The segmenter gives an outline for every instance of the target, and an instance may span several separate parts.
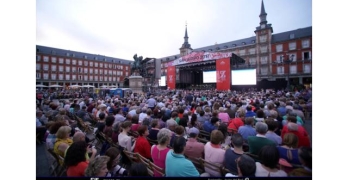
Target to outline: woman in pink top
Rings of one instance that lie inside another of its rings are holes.
[[[169,129],[163,128],[157,134],[158,145],[153,145],[151,148],[151,156],[153,160],[154,164],[161,168],[165,169],[165,162],[167,154],[170,149],[170,148],[167,147],[170,142],[171,136],[172,136],[172,132]],[[159,177],[162,175],[156,171],[154,171],[154,175],[155,177]]]
[[[221,119],[222,122],[228,124],[228,123],[230,119],[229,115],[228,114],[227,112],[226,114],[225,108],[221,107],[219,109],[218,118]]]
[[[210,142],[207,142],[204,147],[204,157],[205,161],[215,164],[219,166],[224,164],[225,149],[222,149],[221,144],[224,139],[224,137],[221,131],[217,130],[213,130],[211,133]],[[209,173],[210,177],[220,177],[222,176],[220,172],[215,171],[207,167],[205,167],[205,172]]]

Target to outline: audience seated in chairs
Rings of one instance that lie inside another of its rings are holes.
[[[185,132],[184,127],[180,126],[181,125],[176,125],[175,127],[175,131],[173,132],[175,132],[170,141],[170,147],[173,147],[174,142],[176,138],[180,137],[184,137],[185,134],[183,133]]]
[[[56,134],[58,130],[61,126],[66,126],[68,125],[64,122],[60,121],[56,122],[55,122],[50,126],[49,131],[49,133],[46,139],[46,145],[47,149],[53,149],[54,143],[55,145],[56,138]],[[52,122],[54,121],[49,121]]]
[[[289,176],[312,176],[312,148],[310,147],[301,147],[298,149],[298,153],[300,161],[303,167],[295,169],[289,173]]]
[[[131,127],[131,131],[137,131],[138,128],[140,124],[139,123],[139,116],[133,116],[131,121],[132,123]]]
[[[256,136],[250,136],[248,137],[249,153],[257,155],[262,147],[266,145],[278,146],[277,145],[277,144],[271,140],[267,139],[265,135],[267,133],[268,127],[266,123],[261,122],[257,122],[255,126],[257,134]]]
[[[197,128],[193,127],[191,128],[190,128],[188,132],[189,136],[188,141],[187,139],[186,145],[184,149],[184,153],[187,157],[191,159],[192,158],[203,158],[204,156],[204,144],[200,142],[197,141],[197,138],[199,134],[199,130]]]
[[[106,177],[107,173],[108,173],[107,164],[109,162],[110,158],[107,156],[98,156],[92,161],[90,161],[88,166],[86,170],[85,171],[85,176],[88,177]]]
[[[286,133],[284,136],[283,141],[283,145],[277,147],[280,155],[280,158],[282,158],[286,160],[290,163],[292,164],[296,164],[300,165],[301,164],[298,156],[298,138],[295,134],[291,133]]]
[[[281,137],[283,138],[285,134],[290,132],[291,133],[295,134],[298,138],[299,140],[298,147],[303,147],[301,146],[310,147],[310,140],[308,134],[303,126],[297,124],[296,121],[297,121],[295,117],[293,116],[288,116],[287,119],[288,123],[285,125],[284,125],[281,133]]]
[[[221,131],[224,137],[224,139],[221,145],[224,149],[230,148],[229,147],[229,146],[231,142],[231,137],[228,132],[227,127],[228,126],[224,123],[222,123],[218,128],[219,131]]]
[[[237,175],[238,171],[237,170],[236,158],[237,159],[242,155],[244,154],[243,147],[242,147],[244,142],[243,139],[243,138],[240,134],[236,133],[237,134],[233,134],[231,138],[231,146],[234,148],[230,148],[226,149],[225,155],[224,158],[225,165],[224,166],[233,174]]]
[[[134,139],[135,141],[135,139],[127,135],[130,130],[131,126],[131,122],[129,121],[124,121],[123,123],[122,121],[121,128],[122,132],[118,135],[118,140],[119,146],[121,153],[122,158],[121,161],[122,164],[128,165],[131,163],[130,161],[123,152],[123,150],[126,150],[132,153],[135,146]]]
[[[134,152],[137,153],[138,153],[142,156],[148,159],[151,159],[151,154],[150,149],[151,151],[151,146],[146,137],[149,135],[149,131],[147,127],[148,126],[142,125],[140,126],[139,126],[137,131],[139,135],[137,139],[136,140],[134,148]]]
[[[108,116],[107,118],[106,116],[105,124],[105,128],[104,126],[103,132],[106,136],[107,137],[112,138],[113,131],[112,126],[115,120],[115,117],[113,116]]]
[[[204,156],[205,161],[218,165],[223,165],[224,163],[225,150],[223,148],[222,150],[221,144],[224,139],[222,132],[218,130],[213,130],[211,133],[211,135],[210,142],[207,142],[204,147]],[[221,177],[221,173],[210,169],[206,167],[205,166],[205,171],[211,175],[209,176],[217,177]]]
[[[239,128],[242,126],[244,126],[245,115],[245,111],[239,111],[238,115],[240,116],[235,118],[234,118],[229,121],[228,124],[228,130],[231,134],[234,130],[234,132],[238,132]]]
[[[69,126],[61,126],[58,130],[56,136],[57,137],[53,149],[56,154],[61,157],[64,158],[64,155],[66,150],[73,142],[73,140],[69,137],[71,129]],[[61,160],[59,161],[62,166],[63,162],[63,161]]]
[[[150,128],[148,138],[153,140],[157,140],[157,135],[160,129],[159,130],[160,126],[158,119],[154,119],[153,121],[152,119],[151,126],[151,130]]]
[[[207,133],[211,133],[214,130],[218,129],[218,128],[220,124],[220,123],[219,119],[216,117],[212,117],[210,121],[205,121],[205,124],[204,122],[203,127],[204,131],[209,132]]]
[[[280,159],[278,149],[274,146],[270,145],[266,145],[261,148],[258,155],[261,161],[261,164],[260,162],[256,162],[256,171],[255,176],[258,177],[287,177],[287,173],[282,170],[279,170],[277,167]]]
[[[254,118],[252,117],[247,117],[249,118],[245,118],[245,122],[244,126],[240,126],[238,129],[238,133],[241,134],[244,140],[245,141],[247,142],[248,141],[248,137],[251,136],[256,136],[256,131],[253,127],[254,122]]]
[[[184,154],[184,149],[186,145],[186,141],[184,137],[179,137],[175,139],[173,146],[173,150],[170,150],[167,154],[165,164],[165,173],[167,177],[199,177],[199,173],[196,168],[191,161],[185,158],[183,154]]]
[[[172,134],[173,133],[169,130],[165,128],[163,128],[158,132],[157,137],[158,145],[153,145],[151,148],[151,156],[154,164],[159,167],[165,169],[166,169],[165,163],[167,155],[170,150],[171,149],[167,147],[169,144]],[[154,171],[154,175],[155,177],[159,177],[162,175],[156,171]]]
[[[256,167],[255,161],[250,156],[243,154],[241,156],[236,159],[235,158],[235,162],[237,167],[237,175],[236,175],[229,173],[226,174],[225,177],[255,177]]]
[[[278,122],[272,118],[267,118],[269,119],[266,119],[265,123],[267,124],[268,128],[268,130],[266,134],[265,135],[267,139],[268,137],[268,139],[273,141],[274,142],[278,145],[281,145],[282,143],[282,138],[274,132],[278,129]]]
[[[87,156],[89,156],[87,154],[88,144],[84,141],[78,141],[73,143],[72,143],[68,150],[67,149],[66,155],[64,159],[64,163],[67,167],[67,176],[70,177],[84,177],[85,173],[85,171],[89,163]],[[95,148],[91,148],[95,155],[96,151],[97,152]]]
[[[118,149],[114,147],[111,147],[106,151],[105,156],[107,156],[111,159],[107,162],[107,166],[108,172],[106,176],[107,177],[125,176],[129,175],[127,170],[123,168],[118,164],[121,158],[121,155]]]

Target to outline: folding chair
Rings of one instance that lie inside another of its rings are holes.
[[[152,147],[152,145],[157,145],[158,143],[158,141],[156,140],[151,139],[147,137],[147,139]]]
[[[203,166],[206,170],[206,168],[211,170],[217,173],[218,175],[219,173],[220,178],[223,174],[222,165],[220,165],[213,163],[209,162],[202,158],[199,158],[199,159],[201,166]]]
[[[138,153],[135,154],[137,155],[139,160],[146,165],[148,172],[150,176],[154,176],[154,172],[156,171],[158,173],[163,177],[165,176],[165,169],[159,167],[152,162],[148,159],[144,157]]]

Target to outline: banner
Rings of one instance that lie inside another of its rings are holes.
[[[216,60],[216,79],[217,77],[216,85],[217,90],[228,90],[230,89],[231,79],[230,61],[230,58],[222,58],[224,59],[220,59]]]
[[[168,89],[172,90],[175,89],[176,81],[176,70],[175,66],[169,66],[167,69],[167,83]]]
[[[193,52],[189,54],[179,58],[167,63],[167,66],[173,66],[185,64],[189,63],[205,61],[210,60],[226,58],[232,57],[232,52],[222,53],[224,52]]]

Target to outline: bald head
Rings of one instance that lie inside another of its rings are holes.
[[[75,132],[74,136],[73,137],[73,142],[84,141],[85,141],[85,134],[81,132]]]

